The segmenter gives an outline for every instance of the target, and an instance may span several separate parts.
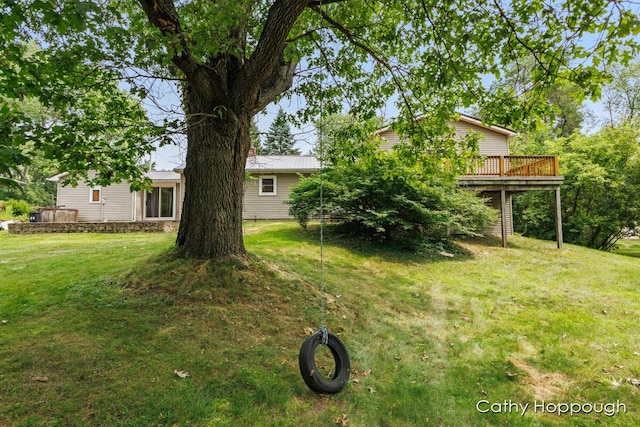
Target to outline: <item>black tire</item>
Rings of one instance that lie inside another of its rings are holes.
[[[326,345],[330,350],[333,356],[335,365],[335,371],[332,378],[328,379],[321,375],[318,371],[315,360],[315,353],[318,346],[322,344],[322,331],[317,331],[306,339],[302,345],[299,355],[299,365],[301,374],[304,381],[311,390],[317,393],[322,393],[331,394],[340,392],[347,384],[350,374],[350,360],[346,348],[336,335],[328,333],[328,341]]]

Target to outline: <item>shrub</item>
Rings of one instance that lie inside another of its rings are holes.
[[[420,169],[401,160],[395,152],[378,152],[373,155],[326,169],[322,175],[315,175],[304,179],[290,193],[290,213],[304,228],[311,218],[320,218],[320,191],[322,179],[323,213],[343,223],[349,234],[412,248],[424,243],[444,242],[453,234],[480,235],[495,218],[495,212],[485,204],[484,200],[467,191],[459,189],[451,182],[440,182],[436,177],[426,176]]]
[[[33,210],[33,206],[31,206],[28,202],[23,200],[10,199],[2,203],[5,213],[11,212],[13,216],[19,217],[20,216],[26,216],[29,212]]]

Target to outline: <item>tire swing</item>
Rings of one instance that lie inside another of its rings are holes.
[[[347,384],[350,374],[350,360],[346,348],[336,335],[329,333],[321,327],[321,330],[317,331],[307,338],[302,345],[299,355],[299,364],[302,377],[306,384],[312,391],[322,394],[332,394],[340,392]],[[315,356],[316,351],[319,345],[326,345],[329,349],[334,359],[335,367],[333,375],[329,378],[325,378],[319,371],[316,365]]]
[[[337,336],[328,332],[324,324],[324,297],[323,274],[323,241],[324,223],[323,200],[323,160],[322,131],[323,123],[321,114],[320,121],[319,137],[320,143],[320,196],[320,294],[320,328],[306,339],[301,346],[299,354],[299,366],[302,378],[308,387],[313,391],[319,394],[334,394],[340,392],[347,384],[350,374],[350,360],[346,348]],[[316,363],[316,352],[319,346],[326,346],[330,350],[334,363],[334,368],[328,379],[320,371]]]

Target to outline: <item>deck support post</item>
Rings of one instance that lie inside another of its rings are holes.
[[[507,248],[507,229],[506,206],[506,190],[501,188],[500,194],[501,216],[501,226],[502,244],[503,248]]]
[[[555,197],[555,202],[556,230],[557,248],[562,250],[563,244],[562,216],[561,205],[560,188],[554,189]]]

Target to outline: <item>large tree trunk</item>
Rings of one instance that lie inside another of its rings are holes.
[[[306,7],[311,5],[309,0],[276,0],[270,7],[257,45],[249,56],[226,53],[211,57],[205,62],[192,54],[193,40],[183,29],[173,0],[138,0],[150,21],[166,38],[170,47],[166,50],[175,52],[172,58],[173,65],[182,73],[187,122],[188,145],[185,171],[185,193],[182,216],[177,239],[178,252],[180,256],[195,258],[225,258],[244,257],[245,251],[242,236],[242,210],[245,164],[250,144],[249,133],[251,118],[291,86],[296,64],[293,60],[285,59],[284,51],[288,35],[297,19]],[[228,40],[220,42],[228,49],[234,44],[240,52],[246,52],[246,29],[241,25],[229,31]]]
[[[188,144],[185,171],[185,195],[182,215],[177,240],[178,252],[180,256],[197,258],[218,258],[241,257],[245,255],[242,228],[242,211],[245,174],[245,164],[250,144],[249,131],[251,118],[248,113],[238,113],[220,106],[214,113],[208,102],[202,101],[195,89],[186,93],[188,110],[187,127]]]

